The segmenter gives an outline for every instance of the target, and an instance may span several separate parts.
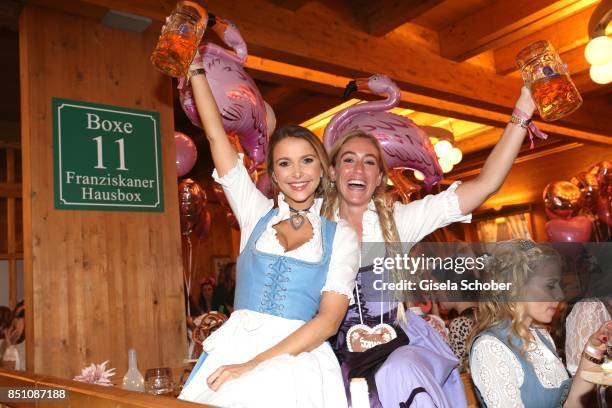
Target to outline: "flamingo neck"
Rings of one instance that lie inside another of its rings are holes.
[[[324,132],[324,139],[326,147],[329,152],[339,137],[338,131],[343,128],[345,123],[351,119],[355,115],[366,112],[383,112],[393,108],[399,104],[401,97],[400,90],[396,87],[389,87],[387,90],[387,97],[383,100],[371,101],[351,106],[337,113],[331,120]]]
[[[387,88],[387,96],[385,99],[373,101],[362,104],[365,108],[366,111],[372,111],[376,112],[381,111],[386,111],[398,106],[401,99],[400,89],[394,86]],[[383,96],[385,94],[378,94],[379,96]]]
[[[203,53],[208,53],[214,56],[227,58],[240,65],[242,65],[244,61],[237,55],[228,50],[213,43],[205,43],[205,52]],[[199,52],[202,54],[202,51]]]

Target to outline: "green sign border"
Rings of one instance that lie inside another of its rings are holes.
[[[53,133],[54,163],[54,195],[55,209],[64,210],[76,210],[142,212],[164,212],[164,201],[162,163],[160,132],[159,122],[160,122],[159,112],[142,110],[74,100],[52,97],[53,125]],[[79,203],[68,202],[62,198],[61,167],[62,158],[61,143],[61,117],[60,112],[63,107],[70,107],[82,109],[103,111],[124,114],[147,117],[152,120],[154,129],[153,135],[154,139],[157,185],[157,202],[153,204],[135,204]]]

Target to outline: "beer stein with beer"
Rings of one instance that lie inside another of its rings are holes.
[[[550,122],[558,119],[575,111],[582,103],[582,98],[571,79],[566,65],[562,61],[557,53],[548,41],[539,41],[529,45],[518,53],[516,61],[526,85],[530,88],[534,100],[542,120]]]
[[[195,55],[198,46],[202,38],[207,25],[208,15],[205,9],[202,5],[199,0],[184,0],[178,2],[173,12],[167,19],[156,47],[151,57],[151,61],[156,68],[168,75],[175,77],[180,77],[186,75],[191,62]]]

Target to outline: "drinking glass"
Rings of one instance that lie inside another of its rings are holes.
[[[157,368],[148,369],[145,374],[145,392],[150,394],[159,395],[165,395],[172,396],[174,392],[175,386],[173,380],[171,369],[168,367],[163,367]]]

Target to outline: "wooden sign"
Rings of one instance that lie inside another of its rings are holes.
[[[164,211],[161,151],[159,127],[159,113],[63,99],[53,98],[54,164],[55,209],[111,211],[151,211],[160,212]]]

